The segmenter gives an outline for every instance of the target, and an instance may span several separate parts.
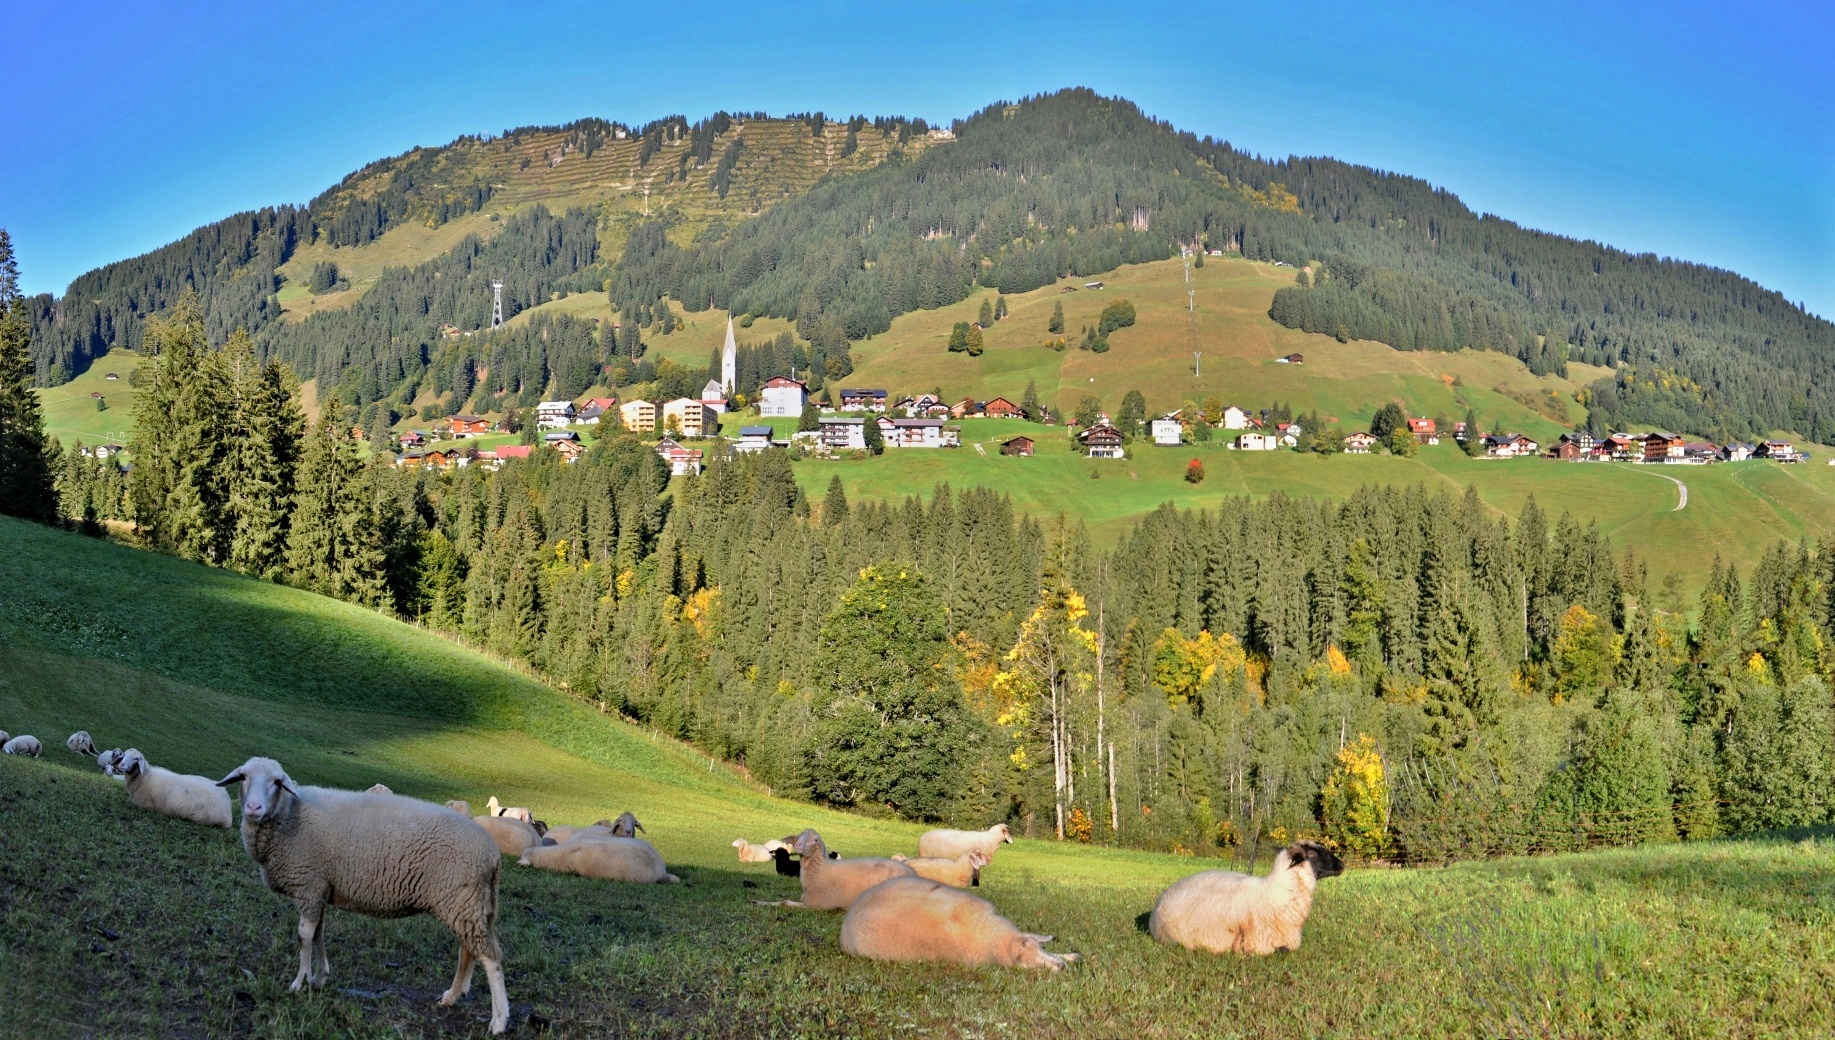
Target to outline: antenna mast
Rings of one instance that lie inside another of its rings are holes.
[[[494,280],[490,283],[493,290],[493,310],[491,322],[491,328],[495,330],[501,328],[504,322],[502,307],[501,291],[504,283],[500,280]]]
[[[1202,351],[1199,347],[1198,323],[1195,312],[1195,287],[1193,283],[1192,250],[1198,247],[1181,246],[1188,301],[1188,338],[1194,363],[1194,380],[1201,379],[1201,363]]]

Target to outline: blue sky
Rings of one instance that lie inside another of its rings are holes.
[[[1828,317],[1835,312],[1835,6],[1824,3],[1359,3],[1063,2],[991,4],[679,4],[97,3],[8,0],[8,41],[0,82],[10,103],[0,155],[0,225],[12,230],[27,291],[58,291],[84,269],[146,251],[235,210],[309,198],[367,161],[464,134],[594,115],[635,122],[678,111],[696,119],[717,109],[913,115],[944,121],[996,101],[1078,84],[1131,98],[1153,115],[1265,155],[1327,155],[1423,177],[1458,193],[1470,206],[1548,230],[1735,269]]]

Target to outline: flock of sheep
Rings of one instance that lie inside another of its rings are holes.
[[[228,787],[240,784],[242,843],[270,889],[293,902],[299,912],[300,965],[290,991],[323,986],[329,976],[322,923],[328,905],[384,918],[429,913],[459,939],[458,970],[438,1003],[451,1006],[468,993],[476,965],[483,966],[491,994],[491,1032],[506,1030],[509,1011],[496,924],[502,855],[516,856],[518,865],[619,882],[679,884],[631,812],[584,827],[549,826],[526,808],[504,807],[492,795],[484,815],[474,816],[464,800],[437,804],[397,795],[381,784],[361,792],[297,785],[273,759],[255,757],[217,781],[154,767],[138,749],[98,751],[87,732],[77,732],[65,742],[71,752],[95,758],[106,774],[122,781],[132,805],[203,825],[233,827]],[[1001,845],[1014,841],[1006,824],[979,831],[935,829],[920,836],[917,857],[839,857],[813,829],[760,845],[734,840],[741,863],[774,863],[779,874],[800,878],[801,897],[761,905],[845,912],[839,944],[850,955],[877,960],[1061,970],[1079,955],[1045,951],[1053,937],[1021,930],[987,901],[969,893]],[[1213,869],[1189,876],[1162,892],[1150,916],[1149,933],[1162,943],[1218,953],[1263,954],[1298,948],[1318,880],[1343,872],[1338,856],[1304,840],[1280,851],[1266,877]],[[37,758],[43,751],[37,738],[0,733],[0,751]]]

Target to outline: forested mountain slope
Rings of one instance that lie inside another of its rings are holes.
[[[167,306],[187,281],[204,292],[214,341],[237,324],[262,329],[263,351],[322,381],[373,387],[376,395],[466,377],[438,347],[442,324],[475,329],[489,316],[488,280],[503,277],[509,310],[531,306],[562,290],[605,287],[624,321],[619,338],[595,345],[600,357],[642,354],[644,335],[672,319],[658,301],[793,319],[820,376],[848,373],[847,344],[885,331],[894,315],[959,301],[977,284],[1014,292],[1199,245],[1304,268],[1298,285],[1277,295],[1269,315],[1287,326],[1425,351],[1477,347],[1518,355],[1537,373],[1561,371],[1569,359],[1619,368],[1589,391],[1588,405],[1603,427],[1644,422],[1733,437],[1789,428],[1823,441],[1835,435],[1835,327],[1734,273],[1545,234],[1469,210],[1451,193],[1416,179],[1320,158],[1270,161],[1149,119],[1130,103],[1077,89],[987,108],[955,126],[955,140],[936,143],[905,120],[771,122],[776,160],[762,163],[767,126],[720,115],[692,126],[676,116],[626,134],[601,120],[418,151],[362,170],[302,210],[287,207],[233,218],[156,253],[84,276],[60,304],[40,300],[36,359],[45,380],[67,377],[107,344],[135,342],[138,316]],[[275,324],[278,268],[297,248],[354,248],[407,223],[467,219],[482,206],[509,218],[446,252],[382,274],[353,306],[288,327]]]

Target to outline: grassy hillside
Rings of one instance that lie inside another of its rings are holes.
[[[1355,870],[1322,886],[1302,951],[1257,960],[1219,958],[1160,948],[1136,926],[1163,885],[1206,864],[1190,859],[1021,840],[986,872],[982,894],[1026,927],[1051,932],[1088,961],[1062,976],[867,964],[839,952],[839,917],[756,907],[749,900],[792,895],[795,883],[731,861],[731,837],[764,838],[812,823],[850,855],[911,849],[916,828],[828,813],[766,797],[723,768],[575,703],[506,668],[429,635],[347,605],[98,542],[0,520],[0,725],[47,738],[42,761],[0,758],[0,797],[14,840],[0,869],[0,1001],[22,1036],[481,1036],[488,1005],[479,993],[452,1012],[432,1007],[451,967],[451,941],[427,918],[383,922],[335,912],[331,919],[332,987],[305,997],[287,995],[296,950],[291,911],[262,887],[235,836],[131,810],[114,784],[59,746],[65,732],[85,726],[104,744],[136,744],[156,762],[217,776],[252,753],[275,754],[298,780],[356,787],[379,781],[424,798],[500,796],[563,823],[634,809],[686,886],[621,886],[505,868],[501,918],[515,1018],[555,1036],[1131,1035],[1135,1036],[1820,1035],[1835,1025],[1825,993],[1834,956],[1826,914],[1835,845],[1826,839],[1741,841],[1408,871]]]
[[[140,355],[127,350],[116,350],[97,360],[91,368],[67,383],[38,391],[47,433],[68,445],[79,439],[86,445],[111,442],[126,445],[132,436],[135,393],[128,379],[141,361]],[[101,392],[105,398],[106,408],[98,411],[91,392]],[[106,379],[111,372],[120,377],[114,380]]]

